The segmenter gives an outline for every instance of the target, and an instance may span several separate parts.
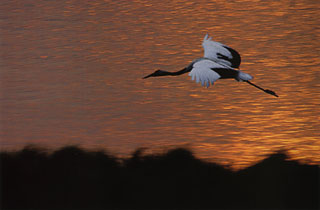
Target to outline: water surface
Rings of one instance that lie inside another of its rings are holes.
[[[281,149],[287,150],[294,159],[316,163],[320,163],[320,98],[319,67],[320,63],[319,22],[320,2],[312,0],[292,1],[287,0],[277,1],[148,1],[144,0],[122,1],[71,1],[37,1],[33,0],[23,1],[4,0],[0,2],[1,46],[1,57],[0,70],[1,82],[0,149],[17,149],[31,143],[51,148],[74,144],[87,148],[104,148],[116,154],[127,155],[139,147],[148,147],[153,152],[177,146],[183,146],[192,149],[198,157],[209,159],[238,168],[249,165],[263,158],[265,154]],[[177,77],[140,79],[157,69],[180,70],[194,59],[203,55],[202,40],[207,31],[216,40],[224,43],[238,50],[242,57],[241,69],[254,76],[254,83],[275,91],[281,97],[277,98],[266,94],[246,84],[230,80],[218,80],[214,86],[207,89],[191,81],[187,74]]]

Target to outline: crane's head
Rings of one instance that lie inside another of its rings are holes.
[[[165,76],[170,74],[171,73],[166,71],[160,70],[156,70],[155,72],[144,77],[142,78],[145,79],[151,77],[161,76]]]

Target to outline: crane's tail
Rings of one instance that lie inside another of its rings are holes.
[[[237,78],[238,81],[246,81],[251,80],[254,78],[252,76],[239,70],[239,72]]]

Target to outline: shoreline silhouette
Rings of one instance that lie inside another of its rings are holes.
[[[290,160],[284,151],[279,151],[270,155],[263,160],[237,172],[216,163],[202,160],[195,157],[190,150],[182,148],[172,149],[163,154],[143,154],[143,149],[138,149],[128,158],[118,158],[103,151],[89,151],[73,146],[68,146],[59,149],[49,154],[44,150],[34,147],[27,147],[17,152],[0,152],[1,180],[1,209],[319,209],[319,180],[320,170],[318,165],[309,165]]]

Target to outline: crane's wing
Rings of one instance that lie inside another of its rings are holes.
[[[217,62],[228,66],[234,68],[239,68],[241,62],[241,58],[239,53],[235,50],[221,43],[210,40],[213,39],[207,34],[206,34],[203,41],[202,45],[204,49],[204,57],[207,58],[211,59]]]
[[[189,73],[189,77],[190,75],[193,81],[194,79],[197,83],[201,82],[202,86],[204,86],[208,87],[221,77],[221,76],[212,69],[217,68],[221,68],[221,65],[210,60],[201,60],[196,62],[195,62],[192,67],[192,69]]]

